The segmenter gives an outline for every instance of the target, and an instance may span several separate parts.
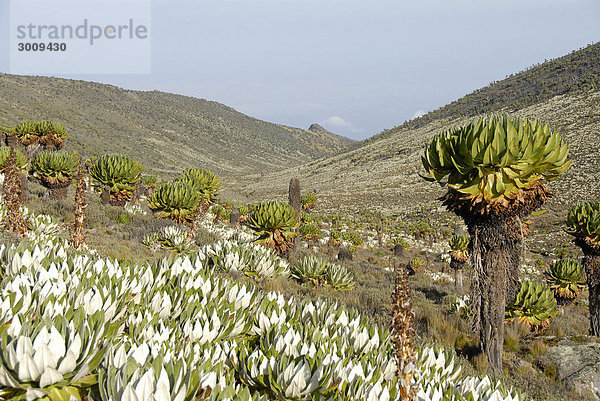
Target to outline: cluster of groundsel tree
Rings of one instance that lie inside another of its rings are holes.
[[[518,277],[520,258],[520,242],[524,240],[524,230],[522,219],[545,203],[550,195],[542,180],[553,181],[569,168],[571,163],[568,159],[568,147],[559,134],[540,122],[516,118],[506,115],[494,116],[477,119],[464,126],[450,129],[434,137],[424,153],[422,161],[427,174],[426,179],[446,184],[448,190],[442,199],[445,206],[464,220],[471,239],[469,246],[474,273],[473,288],[474,328],[479,334],[481,350],[486,354],[492,371],[500,371],[502,367],[502,352],[504,332],[505,308],[508,300],[513,300],[519,287]]]
[[[5,133],[8,136],[11,146],[18,143],[30,149],[38,145],[47,150],[59,150],[63,147],[64,141],[67,137],[67,133],[65,128],[62,124],[50,121],[22,121],[14,127],[0,127],[0,131]]]

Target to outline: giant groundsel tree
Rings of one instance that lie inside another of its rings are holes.
[[[567,217],[567,232],[575,237],[575,244],[581,248],[584,254],[583,265],[585,270],[589,293],[590,327],[590,334],[594,336],[600,336],[600,202],[589,201],[591,202],[581,202],[571,208]]]
[[[444,206],[465,220],[471,239],[470,247],[473,269],[474,328],[479,333],[481,349],[487,356],[491,368],[496,371],[501,370],[505,309],[506,302],[513,299],[518,289],[518,272],[520,260],[520,243],[523,239],[523,218],[545,203],[550,194],[541,180],[554,180],[569,168],[568,147],[559,134],[538,121],[523,120],[506,115],[475,119],[463,127],[450,129],[434,137],[424,153],[422,161],[427,174],[426,179],[446,184],[448,191],[442,198]]]
[[[142,164],[127,157],[120,154],[107,154],[100,157],[90,169],[90,174],[92,178],[110,191],[110,202],[115,205],[121,205],[132,200],[134,191],[141,176],[142,168]]]

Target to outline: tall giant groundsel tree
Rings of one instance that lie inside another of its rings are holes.
[[[475,312],[474,329],[479,332],[481,349],[487,356],[491,368],[496,371],[501,370],[505,311],[505,306],[514,296],[518,288],[518,272],[521,254],[519,244],[523,239],[523,227],[521,219],[545,203],[550,194],[541,179],[554,180],[569,168],[568,148],[558,133],[537,121],[522,120],[504,115],[474,120],[463,127],[451,129],[434,137],[425,152],[422,161],[428,176],[423,178],[447,184],[448,191],[442,198],[444,205],[463,219],[469,230],[472,262],[474,268],[473,293]]]

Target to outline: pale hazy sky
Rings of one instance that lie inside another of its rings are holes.
[[[173,92],[218,101],[257,118],[304,128],[315,122],[348,137],[362,139],[399,124],[417,114],[437,108],[495,80],[539,62],[566,54],[571,51],[600,40],[600,0],[409,0],[152,0],[152,75],[79,75],[65,77],[109,83],[133,89]],[[0,35],[0,54],[7,54],[8,0],[0,0],[0,28],[6,31]],[[8,61],[4,56],[0,61],[0,71],[8,72]]]

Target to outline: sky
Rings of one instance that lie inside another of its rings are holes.
[[[148,0],[151,4],[151,74],[104,74],[52,75],[106,83],[137,90],[158,90],[218,101],[256,118],[302,128],[317,122],[334,132],[356,139],[363,139],[448,103],[474,90],[547,59],[555,58],[600,40],[600,1],[596,0],[319,0]],[[8,54],[8,0],[0,0],[0,54]],[[9,72],[9,57],[1,57],[0,72]],[[68,17],[69,9],[56,11]]]

